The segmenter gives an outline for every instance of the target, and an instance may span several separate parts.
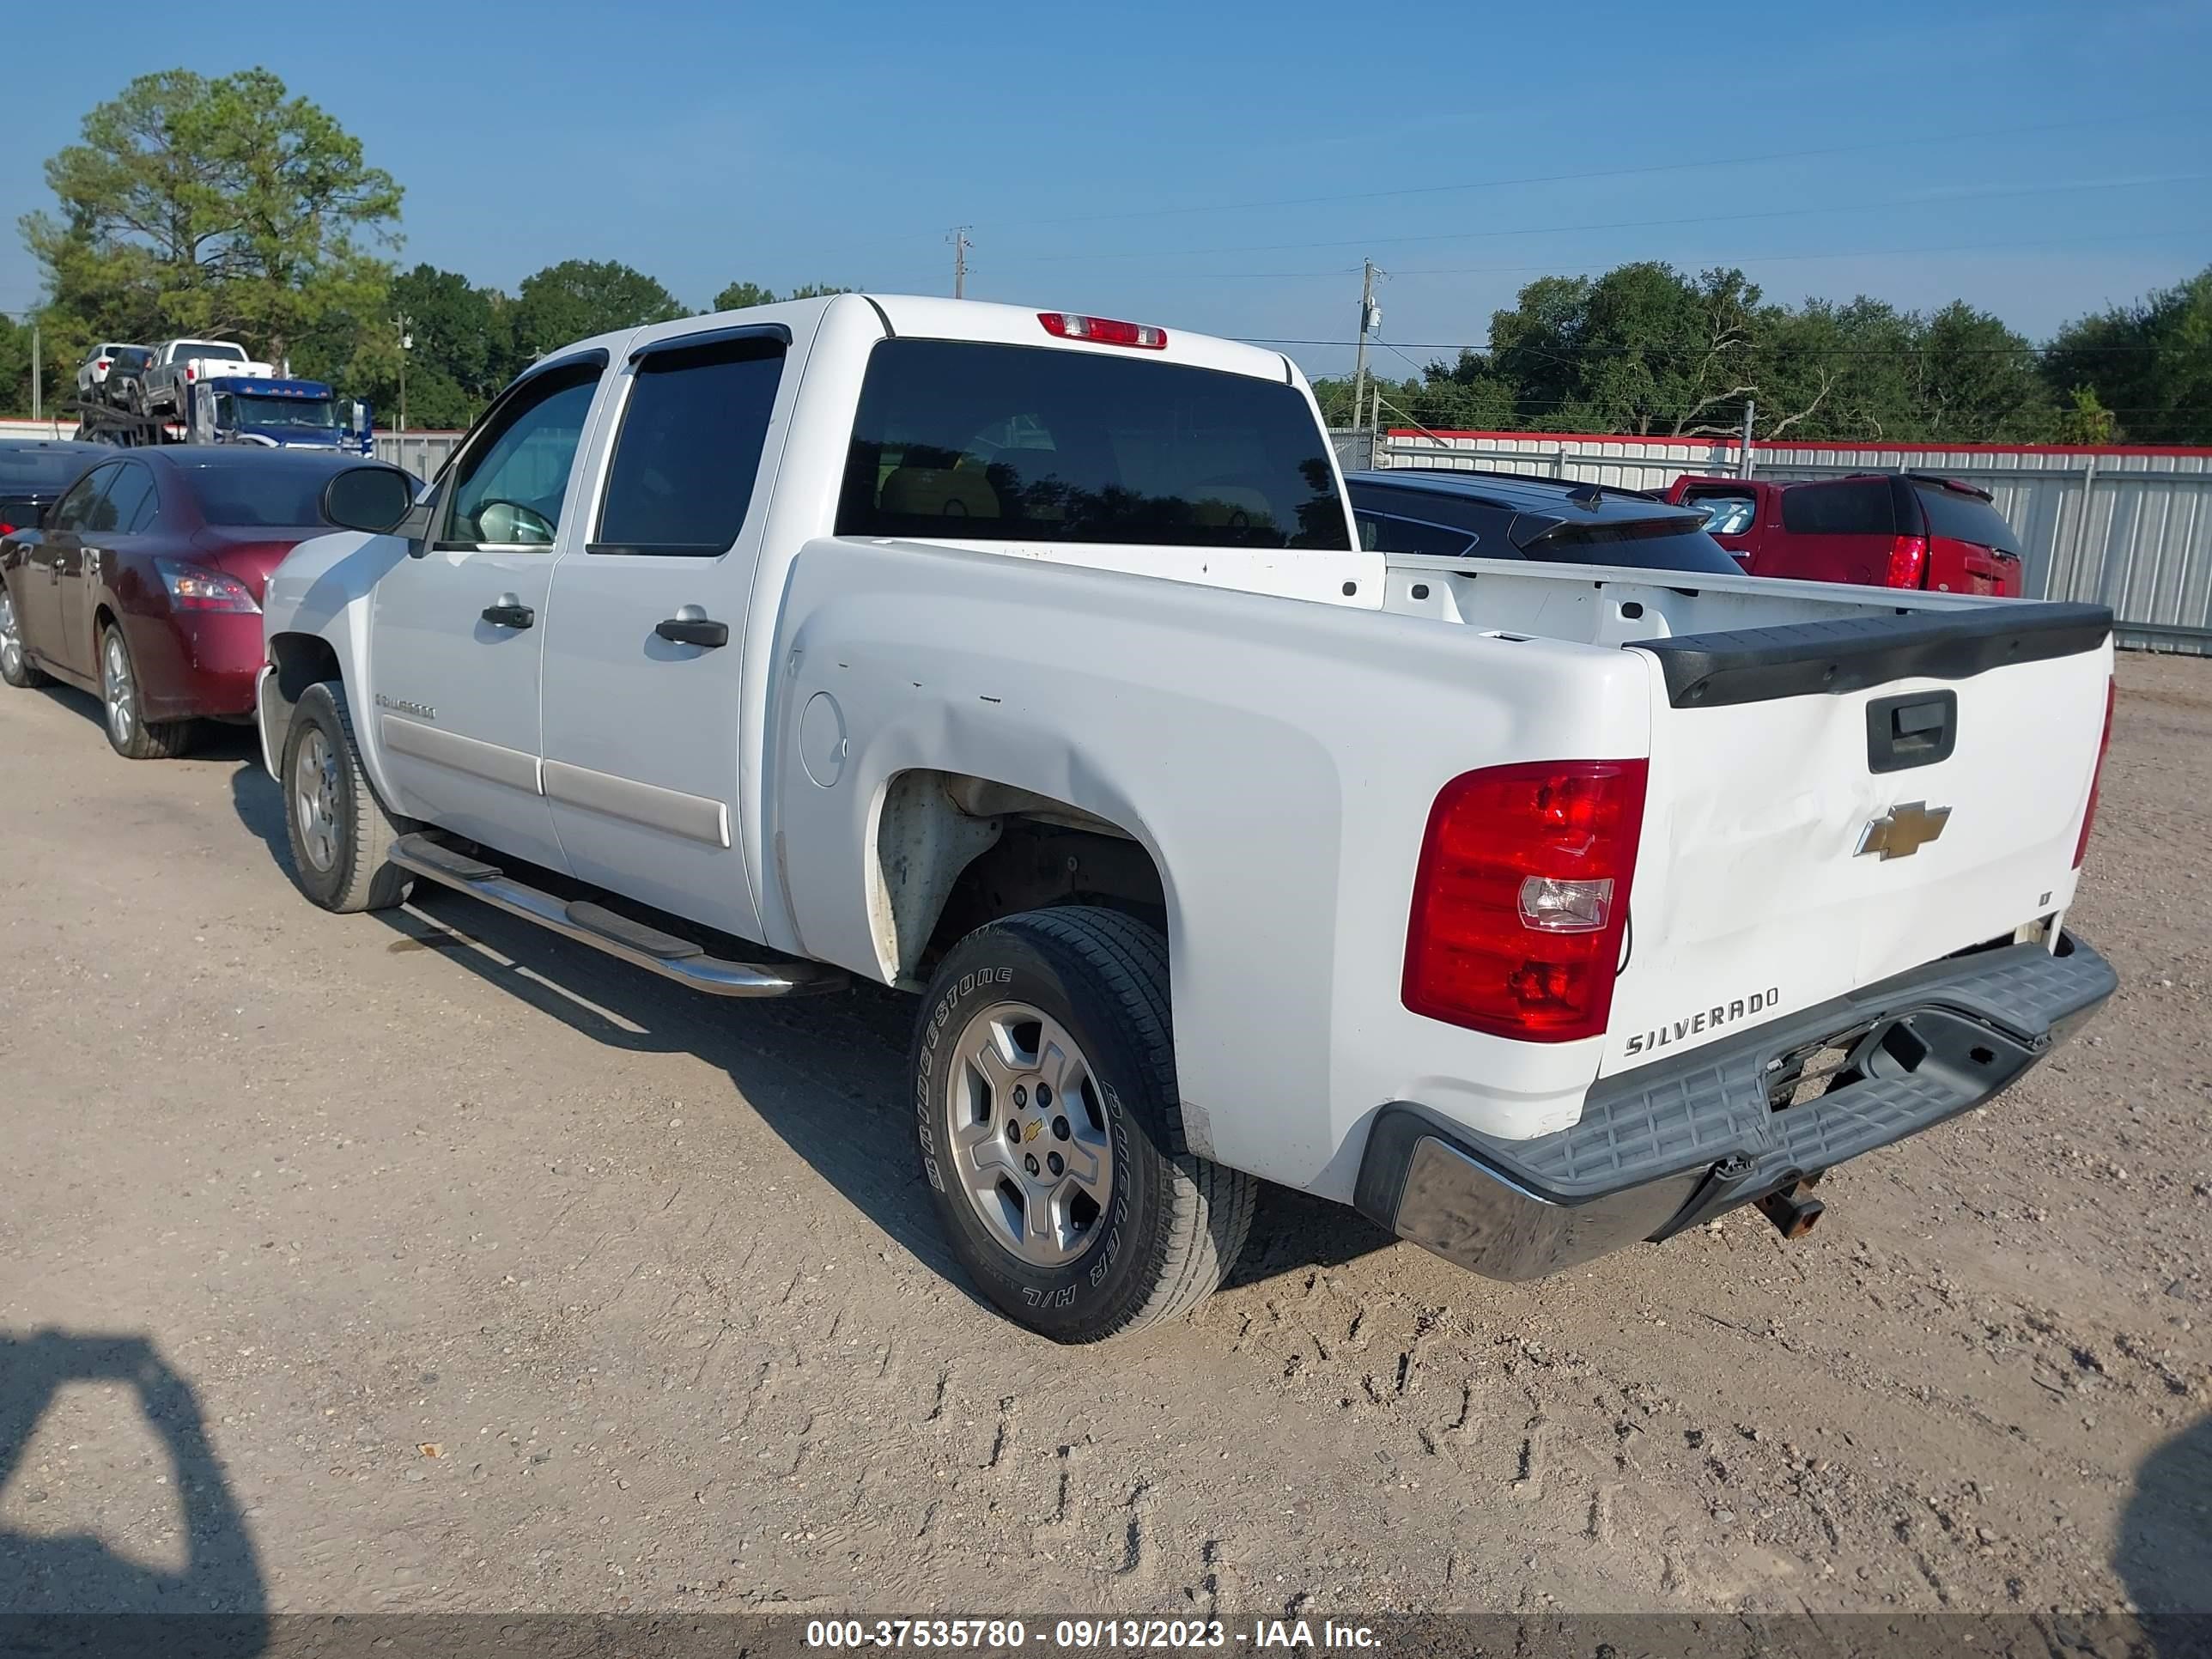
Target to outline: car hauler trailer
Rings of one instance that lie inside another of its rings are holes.
[[[243,444],[374,453],[369,404],[358,400],[343,400],[327,384],[305,380],[217,376],[180,387],[185,419],[175,420],[82,399],[70,407],[79,416],[79,438],[125,446],[164,443]]]

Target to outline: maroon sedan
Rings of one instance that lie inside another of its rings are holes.
[[[322,514],[323,489],[334,474],[362,465],[360,456],[222,446],[132,449],[94,467],[46,511],[40,526],[0,538],[0,678],[14,687],[38,686],[50,677],[100,696],[111,744],[131,759],[175,756],[185,749],[198,720],[250,722],[264,648],[259,602],[267,576],[295,544],[332,528]]]

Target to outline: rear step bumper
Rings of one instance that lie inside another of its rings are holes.
[[[1376,1114],[1357,1182],[1355,1206],[1382,1226],[1478,1273],[1510,1281],[1541,1277],[1643,1239],[1655,1242],[1960,1115],[1997,1095],[2069,1036],[2118,988],[2111,965],[2079,939],[2064,936],[2055,955],[2039,944],[2016,945],[1939,962],[1666,1062],[1643,1067],[1594,1085],[1578,1124],[1550,1135],[1510,1143],[1442,1124],[1415,1103],[1393,1103]],[[1832,1036],[1852,1061],[1828,1092],[1777,1109],[1769,1093],[1787,1091],[1796,1073],[1784,1066]]]
[[[753,964],[717,959],[694,943],[617,915],[588,901],[568,901],[514,880],[496,868],[418,832],[398,838],[388,854],[391,862],[410,872],[477,897],[495,908],[701,991],[729,997],[771,997],[819,994],[841,988],[849,981],[842,969],[811,963]]]

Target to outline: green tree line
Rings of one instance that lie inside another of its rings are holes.
[[[1412,362],[1393,348],[1370,346],[1370,364],[1416,369],[1410,376],[1383,371],[1379,389],[1385,423],[1435,428],[1693,437],[1740,433],[1749,409],[1756,438],[1847,441],[2212,445],[2212,269],[2135,303],[2071,322],[2042,346],[1962,299],[1923,313],[1862,296],[1844,304],[1814,298],[1796,307],[1771,302],[1738,269],[1713,269],[1692,276],[1662,264],[1639,261],[1595,276],[1542,276],[1521,289],[1515,307],[1493,313],[1487,341],[1447,361]],[[1316,390],[1333,424],[1350,422],[1353,389],[1349,377],[1318,381]]]
[[[25,216],[20,228],[43,273],[43,394],[50,404],[73,393],[75,364],[99,341],[216,334],[374,402],[386,425],[397,418],[403,366],[410,426],[463,427],[517,371],[546,350],[586,336],[692,313],[659,280],[620,262],[568,259],[526,276],[511,293],[427,264],[398,264],[402,189],[329,114],[259,68],[213,79],[179,69],[140,77],[83,118],[81,138],[46,163],[57,210]],[[1640,261],[1593,276],[1541,276],[1492,317],[1486,342],[1424,363],[1386,346],[1370,349],[1386,422],[1422,426],[1691,436],[1739,432],[1750,408],[1758,437],[1879,441],[2212,444],[2212,272],[2066,325],[2040,346],[1963,298],[1925,314],[1867,297],[1779,305],[1734,268],[1691,273]],[[0,317],[0,410],[25,413],[32,399],[29,324]],[[813,284],[785,295],[735,280],[704,307],[724,310],[840,290]],[[1316,390],[1333,422],[1352,417],[1349,378],[1321,380]]]

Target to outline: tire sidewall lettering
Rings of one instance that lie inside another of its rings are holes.
[[[1138,1169],[1129,1118],[1113,1085],[1102,1083],[1103,1103],[1117,1160],[1117,1176],[1109,1224],[1090,1253],[1048,1273],[1019,1267],[1011,1258],[1001,1260],[996,1243],[986,1238],[988,1271],[1030,1309],[1047,1313],[1070,1309],[1103,1292],[1122,1256],[1121,1238],[1130,1231],[1131,1191]],[[964,972],[945,990],[920,1024],[914,1071],[916,1135],[924,1173],[948,1223],[976,1237],[975,1224],[949,1186],[938,1129],[938,1115],[943,1092],[949,1085],[944,1036],[957,1024],[963,1003],[980,994],[994,994],[1012,987],[1018,975],[1011,966],[986,966]],[[1074,1027],[1077,1022],[1048,975],[1052,994],[1023,996]],[[1039,1285],[1041,1277],[1060,1281]]]

